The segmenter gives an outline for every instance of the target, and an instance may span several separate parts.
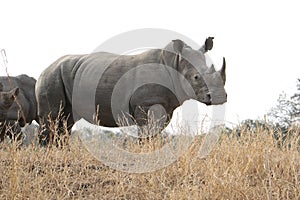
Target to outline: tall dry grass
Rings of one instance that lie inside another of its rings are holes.
[[[278,147],[278,141],[274,139],[272,131],[261,130],[257,132],[245,131],[237,138],[234,133],[229,136],[223,134],[218,143],[211,153],[204,159],[196,158],[202,139],[195,141],[188,152],[176,162],[165,168],[152,173],[138,174],[131,174],[110,169],[102,164],[86,151],[80,142],[73,142],[62,148],[38,148],[33,145],[26,148],[19,147],[15,141],[11,144],[2,143],[0,151],[0,169],[2,173],[0,180],[0,199],[300,199],[300,146],[299,128],[291,131],[286,146]]]

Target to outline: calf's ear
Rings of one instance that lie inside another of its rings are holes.
[[[9,94],[10,98],[13,99],[18,96],[19,92],[19,88],[17,87],[13,89],[9,92]]]
[[[19,92],[19,88],[17,87],[18,88],[14,88],[13,91],[15,96],[18,96]]]

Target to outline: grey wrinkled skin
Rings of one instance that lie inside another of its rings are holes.
[[[37,105],[35,97],[35,86],[36,80],[33,78],[23,74],[18,76],[13,77],[1,76],[0,79],[0,117],[1,127],[0,140],[3,141],[6,133],[6,127],[8,126],[12,128],[12,132],[19,132],[21,127],[25,126],[26,123],[30,123],[34,120],[38,121],[37,116]]]
[[[112,100],[113,92],[118,82],[126,73],[133,72],[134,76],[128,78],[130,82],[122,86],[122,90],[126,91],[130,95],[129,102],[125,102],[126,97],[119,95],[117,101],[121,106],[117,112],[122,113],[122,106],[128,108],[129,115],[133,117],[139,126],[147,124],[148,111],[153,110],[155,117],[161,117],[166,114],[165,127],[171,119],[173,111],[186,100],[190,99],[194,99],[207,105],[216,105],[225,103],[228,99],[224,87],[226,79],[225,70],[225,59],[221,71],[216,71],[212,65],[210,68],[206,65],[205,53],[212,48],[213,42],[210,36],[200,50],[195,50],[190,47],[181,40],[173,40],[163,49],[153,49],[137,55],[118,55],[104,52],[100,52],[84,55],[68,55],[60,58],[43,71],[38,80],[36,86],[36,96],[38,108],[38,114],[40,122],[46,125],[46,130],[43,134],[46,141],[50,139],[47,129],[48,124],[46,119],[51,112],[50,116],[53,120],[58,118],[60,108],[62,108],[63,118],[68,120],[68,127],[71,128],[74,122],[73,117],[75,113],[80,118],[90,119],[96,113],[84,112],[85,110],[90,111],[90,106],[95,112],[99,106],[99,111],[97,117],[100,121],[100,125],[110,127],[114,127],[118,126],[118,121],[114,118]],[[86,91],[91,90],[91,83],[96,81],[97,87],[93,98],[95,98],[95,105],[80,105],[72,106],[73,99],[74,83],[79,80],[81,85],[76,87],[84,88],[79,91],[83,97],[81,97],[76,94],[76,98],[83,98],[89,95]],[[172,88],[166,87],[160,84],[151,83],[135,88],[136,82],[135,77],[141,76],[152,77],[163,79],[167,84],[171,84]],[[136,69],[140,66],[155,63],[156,70],[156,74],[148,73],[142,73]],[[97,74],[98,70],[102,72],[98,80],[93,80],[87,74]],[[189,83],[193,90],[194,94],[187,92],[189,90],[185,86],[185,82]],[[166,66],[182,75],[181,76],[172,74]],[[174,87],[176,92],[172,91]],[[162,106],[164,111],[161,110]]]

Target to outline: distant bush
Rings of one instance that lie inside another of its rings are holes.
[[[291,127],[295,125],[300,125],[300,79],[298,79],[297,82],[297,90],[294,95],[288,97],[286,93],[284,92],[280,94],[277,100],[277,105],[274,107],[269,111],[268,116],[269,123],[271,123],[283,130],[285,129],[285,131],[289,129]]]
[[[280,147],[286,147],[290,146],[288,139],[295,136],[300,136],[300,126],[296,124],[289,127],[280,126],[279,124],[275,124],[268,122],[265,120],[256,120],[248,119],[243,121],[238,125],[232,129],[228,128],[227,127],[225,131],[227,135],[233,135],[237,137],[242,137],[240,136],[245,135],[252,136],[259,133],[260,134],[271,134],[277,142],[279,148]]]

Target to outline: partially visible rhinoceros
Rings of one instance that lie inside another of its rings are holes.
[[[26,75],[18,75],[20,76],[13,77],[1,76],[0,79],[0,121],[2,125],[1,129],[0,138],[1,142],[4,138],[7,130],[6,127],[7,126],[13,127],[13,132],[17,132],[21,130],[19,126],[23,127],[26,123],[30,123],[34,120],[38,121],[37,116],[37,105],[35,95],[35,86],[36,80],[33,78]]]
[[[104,52],[100,52],[84,55],[68,55],[60,58],[43,71],[38,80],[36,86],[36,93],[38,108],[38,114],[41,123],[47,124],[49,115],[54,120],[61,116],[69,121],[67,122],[70,129],[76,119],[84,118],[92,122],[95,116],[101,126],[113,127],[118,126],[118,118],[128,114],[136,121],[139,126],[147,124],[148,115],[150,110],[153,111],[157,118],[167,115],[164,126],[168,124],[174,110],[186,100],[191,99],[197,100],[208,105],[224,104],[227,100],[227,95],[224,88],[226,79],[225,70],[225,58],[223,61],[223,65],[220,71],[216,71],[213,65],[208,67],[206,61],[205,53],[213,48],[213,37],[206,38],[205,44],[199,50],[195,50],[190,47],[181,40],[173,40],[164,49],[152,49],[137,55],[120,55]],[[44,136],[48,137],[49,132],[45,132]]]

